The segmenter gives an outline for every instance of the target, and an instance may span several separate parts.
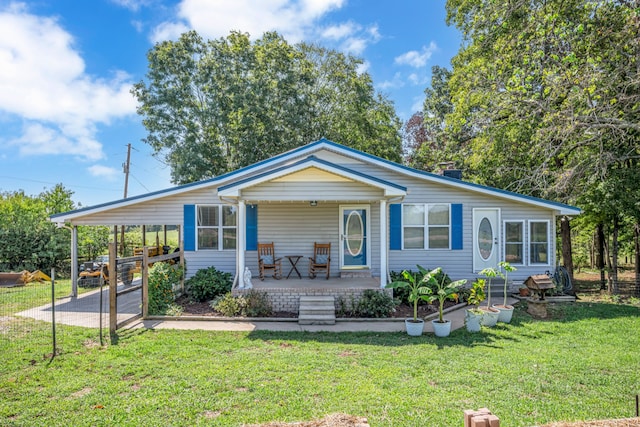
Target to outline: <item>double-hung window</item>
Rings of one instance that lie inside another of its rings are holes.
[[[197,208],[197,237],[198,249],[226,250],[236,249],[237,221],[236,209],[234,206],[222,205],[199,205]]]
[[[549,264],[549,251],[550,247],[549,236],[549,221],[529,221],[529,264]]]
[[[506,261],[513,265],[521,265],[525,263],[524,254],[524,229],[525,231],[524,221],[505,221],[504,225],[505,233],[505,261]]]
[[[451,232],[450,204],[403,204],[403,249],[450,249]]]

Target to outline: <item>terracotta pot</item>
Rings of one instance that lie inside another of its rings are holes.
[[[529,296],[530,292],[528,288],[519,288],[519,295],[523,297],[525,297]]]

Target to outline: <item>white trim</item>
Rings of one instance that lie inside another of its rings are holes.
[[[483,263],[489,267],[498,268],[498,263],[502,260],[501,258],[502,252],[500,246],[502,240],[501,233],[501,208],[487,207],[483,207],[481,208],[472,208],[472,220],[471,224],[472,234],[472,271],[477,272],[481,271],[483,268],[476,268],[476,261],[480,259],[485,260],[478,252],[478,235],[476,227],[476,215],[480,215],[480,211],[491,211],[496,213],[496,220],[495,224],[492,224],[494,234],[494,245],[499,246],[493,249],[496,259],[495,261],[495,265],[489,265],[488,261]]]
[[[401,250],[414,251],[426,250],[427,251],[440,251],[451,250],[452,234],[451,203],[403,203],[401,206]],[[448,206],[448,213],[449,217],[447,226],[449,230],[448,237],[448,247],[444,248],[433,248],[429,247],[429,235],[431,227],[444,227],[446,226],[437,224],[431,225],[429,223],[429,208],[433,206],[438,206],[441,205]],[[423,217],[423,222],[422,227],[424,231],[423,244],[421,248],[405,248],[404,232],[405,228],[419,228],[421,225],[405,225],[404,220],[404,205],[420,206],[424,206]]]
[[[237,223],[236,240],[237,266],[236,270],[237,274],[236,279],[238,284],[243,288],[245,284],[244,281],[245,257],[246,237],[245,238],[246,222],[246,204],[244,200],[238,200],[238,210],[236,214],[236,225]]]
[[[380,216],[379,225],[380,253],[380,287],[385,288],[387,281],[387,260],[388,238],[387,231],[388,223],[387,218],[388,212],[386,199],[382,199],[379,203]]]
[[[320,141],[287,152],[260,163],[255,164],[225,175],[198,183],[181,186],[176,188],[122,200],[117,202],[71,211],[51,219],[57,223],[70,222],[75,219],[115,209],[207,188],[217,188],[231,182],[241,180],[250,175],[258,174],[276,165],[289,163],[293,160],[304,158],[315,152],[324,150],[380,167],[410,177],[425,181],[487,195],[552,210],[555,215],[579,215],[582,210],[569,206],[563,206],[542,200],[533,200],[523,195],[506,193],[498,189],[473,185],[467,182],[433,176],[379,159],[327,141]],[[382,188],[380,183],[375,183],[376,187]],[[359,181],[363,182],[361,176]]]
[[[550,220],[545,220],[542,219],[538,220],[527,220],[527,232],[528,240],[527,238],[528,247],[527,249],[529,257],[527,259],[527,265],[532,266],[551,266],[552,243],[551,236],[551,224]],[[547,223],[547,263],[533,263],[530,258],[532,253],[531,248],[531,243],[542,243],[540,242],[533,242],[531,234],[531,223]]]
[[[239,215],[237,205],[229,204],[204,204],[195,204],[195,251],[237,251],[238,246],[239,222]],[[199,211],[200,207],[216,207],[218,211],[218,225],[214,226],[199,226]],[[201,248],[199,244],[199,229],[218,229],[218,237],[217,248]],[[236,228],[236,243],[235,248],[224,248],[224,229]],[[236,226],[224,226],[223,223],[224,207],[229,207],[236,210],[235,214],[236,218]]]
[[[218,192],[218,197],[228,197],[235,198],[240,197],[243,189],[256,186],[294,173],[314,168],[353,181],[365,184],[383,190],[385,197],[391,197],[406,196],[406,191],[400,189],[357,174],[351,173],[342,169],[324,164],[315,160],[283,168],[272,173],[266,173],[262,176],[242,182],[220,190]]]
[[[528,244],[527,233],[527,227],[526,220],[522,219],[508,219],[502,221],[502,242],[503,244],[502,259],[506,260],[507,235],[506,228],[506,223],[520,223],[522,226],[522,263],[516,263],[510,262],[511,265],[516,266],[527,266],[527,257],[528,253],[527,248]]]
[[[339,265],[341,270],[352,270],[371,269],[371,221],[370,204],[354,204],[352,205],[339,205],[339,239],[338,237],[339,245]],[[364,248],[366,252],[366,265],[358,266],[344,266],[344,225],[343,218],[345,209],[365,210],[366,214],[365,237],[365,244]]]

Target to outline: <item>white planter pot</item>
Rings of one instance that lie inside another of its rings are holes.
[[[479,332],[481,329],[481,323],[483,315],[482,313],[477,313],[467,309],[465,317],[465,324],[468,332]]]
[[[446,337],[450,335],[451,329],[451,321],[445,319],[443,323],[441,323],[436,319],[432,321],[432,325],[434,330],[434,334],[438,337]]]
[[[510,322],[512,318],[514,307],[509,305],[506,306],[502,305],[492,305],[492,308],[499,310],[498,322],[506,323],[510,323]]]
[[[415,322],[411,319],[405,319],[405,325],[407,333],[410,336],[421,336],[423,332],[424,325],[424,321],[423,319],[419,319]]]
[[[483,307],[482,309],[483,311],[482,322],[481,322],[483,326],[492,327],[494,327],[497,323],[499,315],[499,311],[496,309],[491,308],[487,307]]]

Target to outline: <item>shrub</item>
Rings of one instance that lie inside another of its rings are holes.
[[[148,313],[154,315],[163,315],[167,313],[174,301],[175,297],[173,290],[174,285],[180,282],[183,276],[182,268],[178,265],[171,265],[167,263],[161,262],[155,264],[149,269],[148,284]]]
[[[243,309],[246,305],[246,301],[243,296],[235,297],[229,292],[221,296],[219,296],[210,303],[211,307],[225,316],[232,317],[241,315]]]
[[[185,285],[187,295],[194,301],[202,302],[211,300],[230,291],[232,287],[232,281],[231,274],[218,271],[214,266],[204,269],[198,270],[195,275],[188,279]]]
[[[265,317],[270,316],[273,312],[271,304],[266,293],[252,290],[243,296],[233,296],[231,292],[217,298],[210,303],[211,307],[225,316],[232,317],[240,316],[247,317]]]
[[[392,297],[388,293],[369,289],[364,291],[362,296],[355,306],[354,309],[354,315],[358,317],[377,318],[389,317],[395,308],[396,303]]]
[[[248,317],[267,317],[272,315],[273,311],[272,305],[266,293],[254,290],[250,290],[244,297],[247,303],[244,315]]]

